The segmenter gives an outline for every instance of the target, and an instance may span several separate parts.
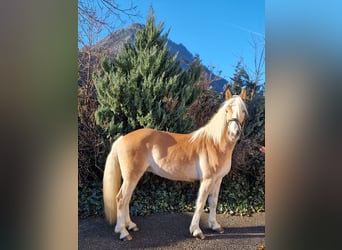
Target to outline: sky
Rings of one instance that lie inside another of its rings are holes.
[[[168,38],[177,43],[181,43],[193,54],[198,54],[202,62],[205,66],[214,66],[214,72],[222,71],[220,76],[228,80],[234,73],[234,68],[238,61],[242,58],[248,72],[253,76],[254,66],[255,50],[252,45],[255,40],[257,43],[260,51],[264,45],[265,37],[265,5],[264,0],[214,0],[210,1],[198,0],[172,0],[167,1],[157,0],[133,0],[132,3],[138,7],[138,11],[141,17],[126,21],[121,27],[129,26],[130,23],[135,22],[145,23],[149,10],[150,5],[152,5],[156,18],[157,23],[164,22],[164,26],[165,30],[171,29]],[[121,7],[129,6],[131,2],[126,0],[117,0]]]

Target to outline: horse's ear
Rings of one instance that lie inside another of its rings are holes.
[[[247,89],[245,88],[243,88],[240,94],[240,96],[244,102],[246,101],[247,97]]]
[[[227,89],[225,93],[225,97],[227,101],[228,100],[232,97],[232,95],[229,89]]]

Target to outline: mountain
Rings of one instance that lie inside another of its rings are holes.
[[[137,30],[144,29],[144,24],[134,23],[129,26],[125,28],[117,30],[98,42],[93,48],[93,51],[96,51],[97,54],[101,54],[105,53],[110,58],[112,58],[121,51],[126,43],[132,44],[135,38]],[[183,44],[178,44],[169,39],[168,39],[167,43],[171,54],[173,55],[178,52],[177,59],[181,62],[181,66],[185,69],[187,68],[187,65],[193,61],[195,57]],[[223,91],[223,87],[228,81],[217,76],[211,72],[211,80],[216,78],[220,80],[213,81],[211,85],[216,91],[221,92]],[[82,61],[86,59],[86,51],[90,48],[81,48],[79,51],[79,59]],[[210,76],[210,70],[206,66],[202,65],[205,72]],[[92,63],[96,64],[96,58],[92,59]],[[84,77],[81,69],[81,78]]]

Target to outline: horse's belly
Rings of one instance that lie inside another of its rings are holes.
[[[151,164],[147,171],[151,172],[157,175],[171,180],[186,181],[195,181],[200,179],[200,176],[195,166],[189,165],[178,165],[176,166],[172,164]]]

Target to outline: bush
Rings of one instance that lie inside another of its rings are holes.
[[[265,179],[264,156],[259,150],[259,146],[264,144],[264,96],[258,96],[251,101],[247,102],[249,114],[245,127],[243,137],[236,147],[233,154],[232,170],[222,181],[217,209],[217,213],[225,213],[246,215],[264,210],[265,206],[264,200],[265,196]],[[157,212],[184,211],[194,211],[194,208],[199,186],[198,182],[191,183],[187,182],[171,181],[146,172],[139,182],[137,187],[134,191],[130,205],[132,215],[145,215]],[[79,216],[99,215],[103,215],[102,192],[102,182],[95,182],[79,187]]]
[[[78,187],[78,213],[81,218],[84,218],[90,216],[102,216],[103,214],[103,204],[102,187],[102,183],[98,181],[97,182],[93,181],[94,182],[89,182],[85,185],[81,183]]]

